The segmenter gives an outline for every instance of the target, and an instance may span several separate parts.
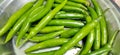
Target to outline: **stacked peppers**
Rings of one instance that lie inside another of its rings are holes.
[[[105,13],[102,9],[99,4],[96,0],[91,0],[93,6],[90,6],[90,2],[86,0],[69,0],[71,1],[63,0],[45,0],[47,1],[42,0],[39,0],[35,1],[29,2],[26,4],[12,15],[8,20],[6,24],[0,30],[0,37],[1,37],[8,32],[7,36],[6,37],[5,43],[9,42],[13,37],[14,35],[18,36],[16,38],[16,46],[19,47],[20,47],[28,41],[38,43],[34,45],[25,50],[25,53],[29,55],[62,55],[66,52],[73,47],[76,47],[81,48],[80,55],[99,55],[104,54],[102,55],[107,55],[112,48],[112,44],[118,32],[118,30],[115,31],[110,41],[108,41],[107,26],[106,24]],[[54,47],[56,46],[60,46],[60,48],[58,50],[46,52],[38,53],[30,53],[30,52],[39,50],[40,49],[48,48],[50,47]],[[78,44],[79,41],[81,41],[85,44]],[[45,5],[44,3],[45,1]]]

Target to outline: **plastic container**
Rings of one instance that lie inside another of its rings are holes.
[[[108,35],[110,36],[108,36],[110,40],[111,33],[112,34],[115,30],[120,29],[120,13],[116,7],[113,3],[112,1],[108,0],[98,0],[101,5],[103,8],[104,9],[110,8],[109,11],[108,10],[105,14],[106,16],[108,31]],[[7,20],[12,14],[13,13],[21,7],[26,3],[32,0],[23,0],[25,1],[21,0],[0,0],[0,28],[4,25]],[[29,46],[27,45],[32,45],[31,43],[27,43],[25,46],[20,49],[19,49],[14,46],[14,38],[13,40],[13,41],[12,41],[7,44],[3,44],[3,42],[4,36],[3,39],[0,39],[0,55],[4,54],[9,55],[25,55],[23,50]],[[116,38],[113,45],[113,48],[111,52],[113,55],[120,55],[120,46],[119,48],[120,44],[119,41],[120,43],[120,36],[119,38],[120,34],[120,33],[119,33]],[[75,55],[73,54],[78,52],[77,51],[81,49],[78,48],[73,48],[75,49],[72,49],[65,54],[66,55]],[[56,47],[54,48],[49,48],[52,50],[57,49],[60,47]],[[48,51],[48,49],[43,49],[45,50],[40,50],[40,52],[44,51]]]

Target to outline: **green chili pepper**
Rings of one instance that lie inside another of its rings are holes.
[[[46,7],[44,6],[38,6],[40,7],[36,7],[29,15],[29,16],[33,16],[37,14],[38,12],[42,12],[40,11]]]
[[[63,19],[65,20],[61,19],[55,19],[57,20],[52,20],[47,24],[50,25],[61,25],[59,26],[63,25],[61,26],[72,27],[79,27],[79,28],[84,26],[84,23],[80,21],[71,20],[67,20]]]
[[[62,38],[56,38],[54,39],[50,39],[39,43],[33,46],[32,46],[25,50],[26,54],[27,53],[40,49],[47,48],[51,47],[58,46],[62,45],[68,42],[69,40],[70,39]],[[82,45],[78,43],[74,46],[76,47],[80,47],[81,49]],[[50,44],[53,43],[55,44]]]
[[[44,52],[36,53],[27,53],[27,55],[53,55],[54,54],[56,50],[51,51]],[[78,45],[82,46],[79,44],[78,44]]]
[[[80,19],[85,20],[84,17],[85,19],[85,15],[77,13],[60,13],[62,14],[57,14],[56,13],[55,18],[66,18],[71,19],[69,18],[74,19]]]
[[[42,5],[43,5],[44,0],[37,0],[37,1],[34,5],[32,9],[36,9],[36,7],[38,7]]]
[[[80,8],[82,8],[86,10],[88,9],[82,4],[69,1],[65,4],[67,5],[74,6]],[[55,2],[60,3],[61,3],[65,0],[55,0]]]
[[[95,30],[93,29],[88,35],[84,46],[80,53],[80,55],[84,55],[88,53],[90,50],[93,44],[95,36]],[[86,19],[87,23],[90,23],[92,20],[93,19],[89,16],[87,16]]]
[[[96,33],[95,39],[93,45],[93,49],[95,50],[100,48],[100,40],[101,36],[100,29],[100,24],[99,22],[95,29],[95,33]],[[88,9],[92,18],[95,19],[98,17],[97,13],[96,12],[92,7],[88,7]]]
[[[26,41],[27,41],[32,37],[36,35],[39,31],[37,30],[40,30],[45,27],[48,23],[55,15],[59,10],[60,12],[60,9],[62,9],[66,3],[68,1],[66,0],[65,1],[55,8],[44,17],[43,16],[43,20],[42,18],[41,21],[33,28],[25,39],[25,40],[23,40],[22,46],[25,42],[26,44]]]
[[[34,22],[41,19],[42,18],[50,11],[54,2],[52,1],[54,0],[48,0],[45,6],[42,10],[38,11],[40,10],[36,11],[36,12],[35,16],[34,14],[30,14],[29,18],[31,19],[30,22]]]
[[[20,17],[20,18],[13,27],[8,34],[6,39],[5,42],[6,44],[10,39],[11,41],[11,39],[15,33],[19,30],[23,23],[31,12],[32,11],[36,8],[33,7],[23,15]],[[42,6],[38,9],[42,9],[44,7]],[[41,0],[41,1],[42,1],[43,0]]]
[[[8,34],[6,39],[5,42],[6,44],[10,39],[11,41],[11,39],[15,33],[19,30],[21,26],[26,19],[27,17],[31,12],[32,11],[35,9],[36,9],[36,7],[41,5],[43,2],[43,0],[39,1],[37,1],[33,6],[32,8],[19,18],[19,19],[13,27]],[[42,7],[44,6],[40,7],[41,10]]]
[[[0,30],[0,37],[6,33],[15,23],[20,17],[21,16],[30,8],[33,6],[34,2],[30,2],[26,4],[12,15],[8,20],[6,24],[5,23],[4,28],[3,26]]]
[[[37,53],[29,53],[26,55],[53,55],[55,51],[47,51],[49,52],[45,52]]]
[[[63,14],[67,12],[64,11],[60,11],[56,14]]]
[[[100,22],[101,32],[101,46],[104,46],[107,42],[107,35],[108,37],[107,32],[106,20],[104,16],[101,16],[101,18],[102,18]],[[98,16],[103,15],[103,11],[99,4],[96,0],[91,0],[93,4],[98,15]]]
[[[64,26],[48,26],[46,27],[41,30],[40,29],[40,33],[48,33],[60,30],[64,30]]]
[[[114,43],[115,38],[119,32],[119,30],[115,30],[115,31],[112,36],[109,42],[108,43],[112,48],[113,41]]]
[[[64,26],[48,26],[44,27],[41,31],[40,29],[40,33],[49,33],[61,30],[64,30]],[[29,32],[34,28],[32,26],[29,31],[28,29],[28,33]]]
[[[71,1],[84,4],[84,5],[89,6],[90,6],[90,2],[86,0],[69,0]]]
[[[88,12],[85,10],[77,7],[66,5],[61,9],[67,11],[72,11],[85,14],[86,15],[88,15]],[[55,7],[59,5],[60,4],[53,4],[53,7]]]
[[[99,49],[88,54],[86,55],[95,55],[102,54],[108,52],[112,49],[112,45],[114,41],[114,40],[117,35],[119,31],[120,30],[116,30],[113,34],[109,42],[103,47]]]
[[[90,53],[86,54],[87,55],[101,55],[103,53],[107,52],[111,50],[111,48],[102,47],[102,48],[96,50]],[[105,44],[105,46],[106,46],[106,45]]]
[[[28,17],[23,24],[20,30],[20,32],[16,40],[16,46],[19,46],[20,42],[20,41],[25,34],[28,30],[31,24],[31,22],[29,22],[33,19],[29,17]],[[47,4],[45,5],[53,4],[55,2],[52,0],[48,0]],[[52,8],[52,5],[51,6]]]
[[[112,45],[115,39],[115,38],[119,32],[119,30],[115,30],[115,32],[113,33],[111,38],[109,42],[108,40],[108,46],[109,44],[108,48],[110,46],[112,49]],[[105,52],[102,54],[100,55],[107,55],[109,51]]]
[[[50,39],[54,38],[64,32],[64,30],[59,31],[46,34],[40,35],[41,36],[36,36],[30,39],[30,41],[34,42],[38,42]]]
[[[63,38],[59,38],[55,39],[52,39],[44,41],[33,46],[32,46],[25,50],[26,53],[40,49],[52,47],[61,45],[67,42],[68,42],[69,39]],[[51,44],[52,43],[54,44]]]
[[[5,42],[6,44],[10,39],[11,41],[11,39],[16,32],[20,29],[20,27],[23,23],[27,17],[26,17],[29,13],[29,11],[23,15],[22,16],[16,23],[10,31],[7,36]]]
[[[68,37],[66,38],[74,36],[80,29],[78,28],[73,28],[66,30],[59,36],[64,38]]]
[[[62,55],[68,50],[74,46],[75,46],[75,44],[79,42],[81,40],[88,34],[89,34],[90,31],[95,28],[95,27],[101,19],[102,18],[97,18],[99,19],[94,20],[88,24],[84,26],[84,27],[80,29],[80,30],[77,34],[76,33],[74,37],[72,37],[72,39],[65,44],[57,51],[56,51],[54,55]]]

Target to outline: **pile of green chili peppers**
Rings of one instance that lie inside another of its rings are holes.
[[[105,16],[105,12],[104,11],[96,0],[91,0],[91,3],[87,0],[48,0],[37,0],[29,2],[22,7],[12,15],[11,16],[3,27],[3,28],[0,29],[0,37],[4,36],[7,32],[6,40],[5,38],[5,43],[8,43],[14,36],[14,35],[18,36],[16,38],[16,46],[19,47],[23,46],[27,41],[37,43],[30,47],[25,50],[25,53],[28,55],[63,55],[70,49],[74,47],[77,47],[81,49],[82,50],[77,52],[79,52],[79,55],[108,55],[110,50],[112,49],[112,45],[117,34],[119,30],[117,30],[114,32],[112,37],[111,40],[108,40],[107,28]],[[33,53],[31,52],[39,50],[41,49],[53,47],[57,47],[55,46],[59,46],[61,47],[57,50],[45,52],[37,53]],[[81,42],[82,40],[83,44],[78,44],[80,40]],[[92,4],[93,6],[89,5]]]

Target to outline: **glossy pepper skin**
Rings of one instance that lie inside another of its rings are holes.
[[[62,30],[64,30],[64,26],[47,26],[41,30],[40,29],[40,33],[48,33],[57,31]]]
[[[23,24],[20,30],[20,32],[16,40],[16,46],[19,46],[20,45],[20,41],[25,34],[28,30],[30,28],[31,22],[29,22],[33,19],[28,16],[24,23]],[[49,9],[53,6],[49,4],[53,4],[55,2],[52,0],[48,0],[46,4],[47,5],[51,6],[49,8]],[[37,8],[38,8],[38,7],[37,6]]]
[[[104,46],[107,42],[108,35],[107,32],[107,28],[105,16],[101,16],[101,18],[102,18],[100,22],[101,34],[101,41],[100,39],[101,43],[101,46]],[[103,15],[103,11],[99,4],[96,0],[91,0],[98,15],[98,16]]]
[[[68,5],[65,5],[62,9],[63,11],[76,12],[81,13],[87,15],[88,15],[88,12],[86,10],[76,7]],[[53,4],[53,7],[55,7],[59,5],[60,4]]]
[[[45,52],[37,53],[29,53],[26,55],[53,55],[55,51],[47,51],[49,52]]]
[[[105,47],[108,45],[105,45],[105,46],[92,52],[85,55],[101,55],[103,53],[107,52],[111,50],[111,48]]]
[[[100,48],[100,41],[101,35],[100,26],[100,22],[99,22],[95,29],[95,34],[96,32],[95,39],[93,45],[93,50],[96,50]],[[90,13],[92,18],[95,19],[98,17],[97,13],[96,12],[92,7],[88,7],[88,9]]]
[[[84,55],[88,53],[91,49],[92,48],[95,37],[95,31],[96,30],[92,29],[86,38],[87,38],[84,46],[80,53],[80,55]],[[90,23],[92,20],[93,19],[89,16],[87,16],[86,19],[87,23]]]
[[[87,7],[82,4],[69,1],[65,4],[67,5],[74,6],[80,8],[87,10]],[[61,3],[65,0],[55,0],[56,3]]]
[[[95,28],[95,27],[101,19],[102,18],[97,18],[99,19],[94,20],[88,24],[86,25],[82,28],[81,28],[80,32],[79,30],[77,34],[76,33],[74,37],[72,37],[72,39],[65,44],[57,51],[56,51],[54,55],[62,55],[68,50],[74,46],[75,46],[75,44],[79,42],[81,40],[88,34],[89,34],[90,31]]]
[[[26,17],[29,13],[29,11],[23,15],[22,16],[16,23],[10,31],[7,36],[5,42],[6,44],[10,39],[11,41],[11,39],[14,35],[20,28],[23,23],[27,17]]]
[[[60,37],[65,38],[69,38],[74,36],[80,29],[81,28],[71,28],[69,29],[64,31],[60,36]]]
[[[38,42],[43,41],[57,37],[59,35],[64,32],[64,30],[60,30],[60,31],[53,32],[46,34],[38,36],[34,36],[34,37],[29,40],[33,42]]]
[[[84,26],[84,23],[80,21],[73,20],[63,19],[54,19],[56,20],[51,20],[48,24],[48,25],[52,25],[50,26],[55,25],[60,26],[58,25],[62,26],[60,25],[67,27],[79,27],[79,28]]]
[[[32,46],[25,50],[26,53],[36,50],[46,48],[57,46],[61,45],[67,42],[68,42],[69,39],[63,38],[58,38],[56,39],[50,39],[46,41],[44,41]],[[51,44],[52,43],[54,44]]]
[[[42,5],[43,5],[44,0],[37,0],[33,7],[32,8],[32,9],[36,9],[36,7],[38,7]]]
[[[112,45],[115,39],[115,38],[119,32],[119,30],[115,30],[115,31],[112,36],[109,42],[103,47],[92,52],[85,55],[102,55],[104,53],[108,53],[111,49],[112,51]]]
[[[114,33],[113,33],[111,38],[110,41],[108,41],[107,45],[109,46],[106,46],[112,48],[113,44],[114,41],[116,37],[120,30],[115,30]],[[102,55],[106,55],[110,52],[108,51],[103,53],[102,54]]]
[[[8,20],[6,24],[0,29],[0,37],[1,37],[11,28],[20,17],[20,15],[21,17],[23,13],[24,14],[27,10],[33,6],[34,2],[29,2],[26,4],[21,8],[13,14],[12,15]],[[13,20],[14,20],[14,21],[13,22]]]
[[[36,6],[43,4],[41,3],[36,5],[36,3],[41,2],[43,0],[36,2],[31,9],[27,11],[24,15],[22,15],[12,28],[9,32],[5,41],[6,44],[10,39],[11,41],[11,39],[15,33],[19,30],[22,25],[27,18],[30,13],[37,8]],[[43,6],[42,6],[38,8],[40,9],[39,10],[43,8]],[[36,8],[35,9],[35,7],[36,7]]]
[[[34,13],[29,15],[30,20],[31,18],[30,22],[34,22],[40,20],[42,18],[51,10],[52,6],[53,3],[55,3],[51,1],[53,0],[47,0],[47,2],[43,9],[42,10],[38,10],[34,12]]]
[[[42,11],[45,7],[46,6],[42,5],[38,7],[37,7],[30,13],[28,17],[36,15],[37,13]],[[35,21],[36,21],[36,20],[35,19]]]
[[[65,12],[67,13],[60,13],[59,15],[59,13],[55,15],[55,18],[58,19],[63,19],[61,18],[68,19],[76,19],[85,20],[85,16],[87,15],[76,13],[69,13]]]
[[[68,42],[70,39],[66,38],[52,38],[54,39],[50,39],[39,43],[32,46],[25,50],[26,53],[28,53],[32,51],[35,51],[40,49],[52,47],[56,46],[60,46]],[[82,47],[82,45],[80,44],[76,44],[75,47]],[[53,55],[55,53],[50,53]],[[53,44],[50,43],[55,43]],[[40,52],[39,54],[41,54]],[[55,52],[55,51],[54,50],[54,52]]]
[[[84,5],[89,6],[90,6],[90,2],[87,0],[69,0],[71,1],[84,4]]]
[[[39,23],[33,28],[25,39],[24,41],[23,39],[23,43],[20,45],[22,45],[27,42],[30,38],[36,35],[39,31],[37,30],[40,30],[46,26],[49,22],[50,20],[51,22],[51,20],[55,15],[59,10],[60,12],[60,8],[61,10],[66,3],[68,1],[66,0],[65,1],[55,8],[51,11],[44,17],[43,16],[43,20],[42,18]]]
[[[44,27],[41,31],[40,29],[40,32],[38,33],[45,34],[57,31],[62,30],[64,30],[64,26],[48,26]],[[34,28],[32,26],[29,31],[28,29],[28,33],[29,32]]]

